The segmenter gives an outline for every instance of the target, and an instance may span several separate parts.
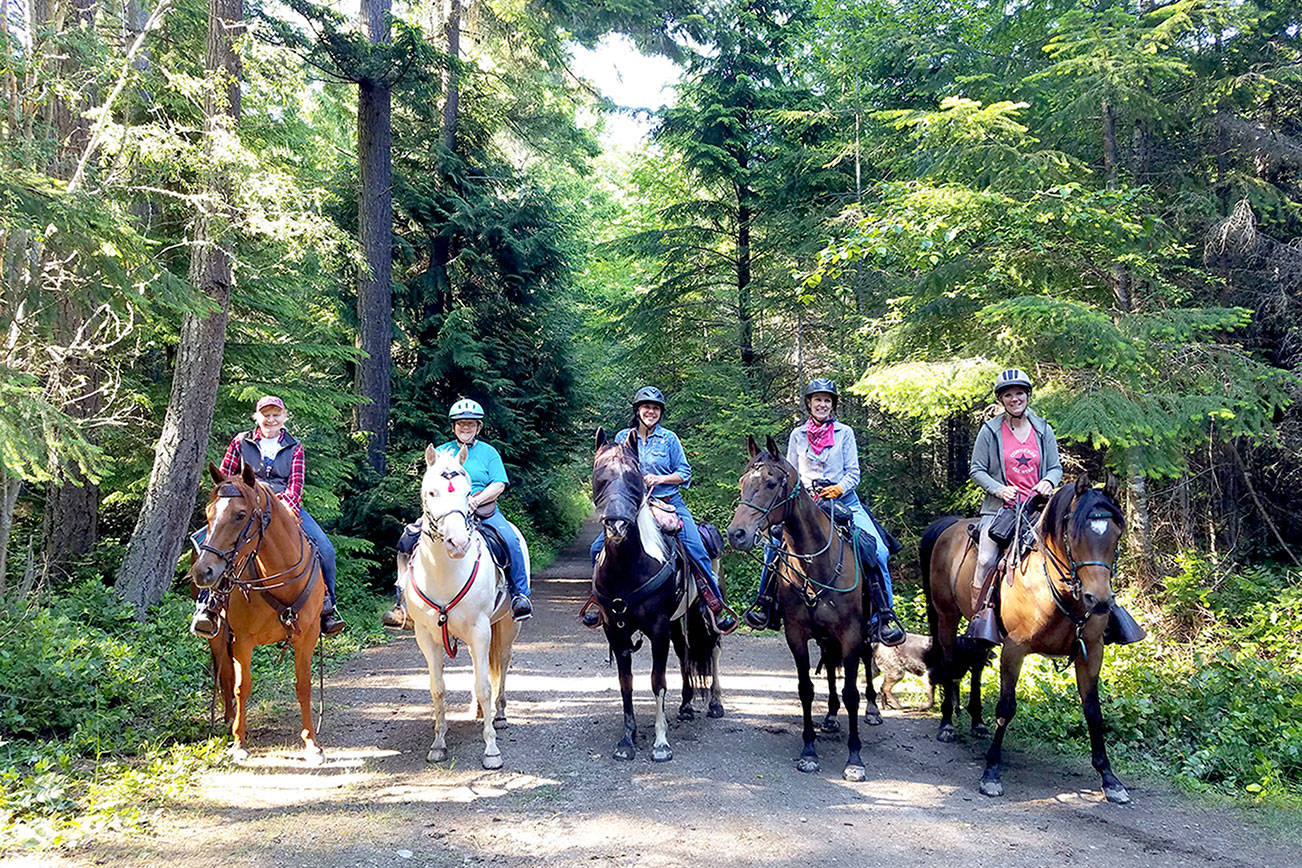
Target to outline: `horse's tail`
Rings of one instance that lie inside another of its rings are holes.
[[[931,561],[935,546],[942,534],[962,519],[957,516],[946,516],[932,523],[924,532],[919,543],[919,574],[925,600],[929,635],[931,639],[931,648],[923,657],[934,684],[938,679],[943,658],[939,634],[938,615],[933,598]]]
[[[693,688],[702,691],[708,690],[715,673],[715,650],[720,643],[720,637],[707,623],[706,616],[700,604],[688,605],[685,621],[685,667],[688,679]]]

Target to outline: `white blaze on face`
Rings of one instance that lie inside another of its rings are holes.
[[[210,527],[215,527],[221,524],[234,509],[233,504],[237,499],[242,501],[242,498],[226,497],[219,497],[214,504],[214,513],[212,522]]]
[[[1089,526],[1092,532],[1097,535],[1102,536],[1106,534],[1110,523],[1105,519],[1099,519],[1093,519],[1089,522]]]

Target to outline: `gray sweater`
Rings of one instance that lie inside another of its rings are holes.
[[[1001,445],[1000,428],[1004,420],[1004,414],[999,414],[981,425],[973,449],[969,475],[986,493],[980,511],[982,515],[993,514],[1005,505],[996,492],[1007,484]],[[1062,470],[1056,438],[1050,424],[1027,408],[1026,414],[1037,437],[1041,456],[1041,479],[1048,479],[1056,488],[1062,480]]]

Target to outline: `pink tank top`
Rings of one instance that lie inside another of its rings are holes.
[[[1033,488],[1040,481],[1041,457],[1038,438],[1032,428],[1025,442],[1019,441],[1006,421],[1001,426],[1001,443],[1006,481],[1018,490],[1019,499],[1025,499],[1031,496]]]

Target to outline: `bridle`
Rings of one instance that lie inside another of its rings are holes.
[[[439,527],[441,521],[451,515],[460,515],[465,522],[468,533],[473,529],[468,509],[453,508],[436,515],[430,512],[427,503],[422,502],[423,527],[422,534],[435,544],[445,542],[445,536]],[[459,476],[469,476],[463,469],[447,469],[438,474],[448,482],[448,491],[453,493],[452,480]]]
[[[1066,556],[1065,562],[1048,544],[1040,544],[1045,556],[1042,560],[1045,582],[1059,611],[1076,626],[1076,643],[1067,659],[1068,665],[1073,661],[1077,652],[1084,658],[1087,652],[1083,637],[1084,630],[1089,621],[1096,613],[1091,610],[1082,615],[1077,613],[1077,608],[1083,601],[1083,582],[1078,571],[1085,566],[1101,566],[1108,570],[1108,582],[1110,591],[1120,550],[1120,544],[1115,547],[1113,561],[1089,560],[1077,561],[1071,551],[1070,534],[1072,510],[1061,519],[1063,526],[1061,544]],[[1072,601],[1078,606],[1069,606],[1058,586],[1049,573],[1050,561],[1066,585]],[[1087,520],[1115,520],[1114,512],[1096,509],[1087,516]]]

